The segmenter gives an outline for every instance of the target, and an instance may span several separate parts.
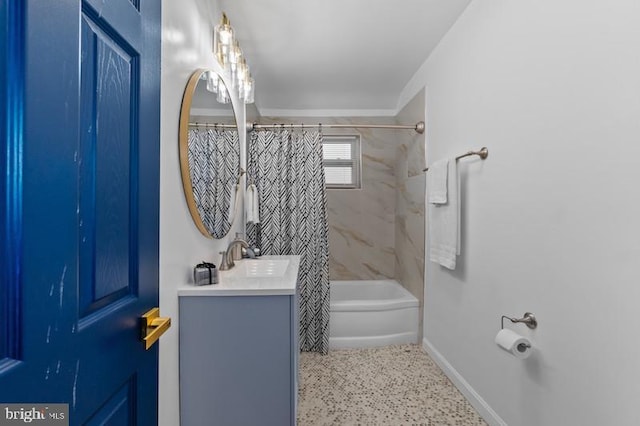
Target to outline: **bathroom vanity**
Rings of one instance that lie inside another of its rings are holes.
[[[222,425],[245,425],[280,426],[296,424],[296,415],[298,368],[298,314],[297,281],[300,256],[264,256],[256,260],[248,259],[237,261],[235,267],[228,271],[220,272],[220,284],[199,287],[186,285],[179,288],[180,389],[181,426]]]

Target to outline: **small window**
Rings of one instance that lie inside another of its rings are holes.
[[[323,135],[323,163],[325,175],[326,187],[329,189],[358,189],[361,187],[360,170],[361,157],[360,152],[360,137],[355,135]]]

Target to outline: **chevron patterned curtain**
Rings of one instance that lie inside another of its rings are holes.
[[[251,244],[256,244],[259,237],[263,254],[278,255],[301,255],[299,278],[300,294],[299,306],[300,326],[300,346],[302,351],[328,353],[329,327],[329,302],[328,229],[322,147],[322,133],[317,131],[292,132],[284,129],[279,131],[256,131],[252,133],[248,150],[248,173],[258,188],[260,225],[247,224],[247,237]]]
[[[233,219],[230,215],[231,188],[236,184],[240,168],[240,156],[238,132],[234,130],[210,129],[193,128],[188,131],[188,160],[194,198],[201,219],[212,237],[218,239],[222,238],[229,232]]]

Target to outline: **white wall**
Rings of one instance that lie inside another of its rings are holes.
[[[421,88],[427,86],[427,151],[429,162],[487,145],[490,153],[488,160],[470,159],[461,161],[463,193],[463,247],[455,273],[427,261],[425,292],[425,345],[457,374],[497,413],[491,423],[517,426],[576,425],[640,425],[637,402],[640,391],[640,341],[637,328],[640,297],[640,197],[637,187],[640,177],[640,3],[636,0],[474,0],[404,91],[401,105]],[[529,310],[537,315],[540,327],[532,332],[522,325],[510,326],[533,340],[537,351],[529,360],[517,360],[496,347],[493,341],[502,314],[519,316]]]
[[[172,317],[172,327],[162,338],[160,344],[160,375],[159,426],[175,426],[179,425],[178,300],[176,288],[180,283],[191,282],[192,267],[203,260],[210,260],[219,265],[219,251],[226,249],[229,237],[242,227],[241,221],[237,219],[227,238],[222,240],[210,240],[201,235],[193,223],[186,204],[181,182],[178,149],[178,127],[180,108],[184,89],[191,73],[198,68],[209,68],[221,72],[211,53],[212,26],[220,20],[221,14],[217,0],[185,0],[179,1],[163,0],[162,92],[161,97],[161,176],[160,227],[160,299],[161,315]],[[245,147],[244,106],[233,100],[240,117],[240,146]]]

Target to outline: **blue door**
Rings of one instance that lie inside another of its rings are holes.
[[[70,424],[152,425],[157,423],[158,344],[146,350],[141,338],[141,315],[158,305],[159,125],[160,59],[160,0],[0,0],[0,87],[2,143],[0,147],[0,273],[0,403],[69,403]]]

